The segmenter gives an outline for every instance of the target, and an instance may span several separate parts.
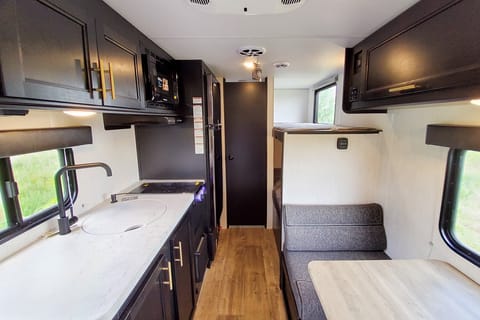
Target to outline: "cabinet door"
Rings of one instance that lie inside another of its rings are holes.
[[[138,108],[142,107],[143,101],[143,86],[141,83],[142,76],[141,71],[140,34],[135,28],[104,3],[99,3],[99,12],[97,23],[97,34],[99,50],[99,59],[102,63],[105,70],[105,84],[107,92],[104,97],[104,106],[110,106],[132,108]]]
[[[465,0],[461,1],[452,1],[449,6],[438,9],[407,29],[367,51],[367,66],[365,99],[375,99],[396,96],[407,93],[431,91],[453,87],[467,86],[480,83],[480,63],[478,57],[480,50],[480,23],[478,23],[478,12],[480,8],[480,2],[476,0]]]
[[[165,320],[162,302],[161,289],[161,275],[164,263],[165,257],[161,257],[154,270],[127,313],[126,320]]]
[[[96,62],[97,51],[96,50],[95,25],[91,15],[82,1],[38,0],[5,0],[0,2],[0,47],[1,75],[3,95],[9,97],[57,101],[69,103],[101,104],[101,100],[93,92],[96,79],[93,75],[90,67]]]
[[[160,275],[160,292],[162,301],[162,305],[164,314],[163,315],[165,320],[171,320],[175,319],[175,307],[173,269],[172,261],[170,258],[170,249],[167,243],[162,250],[164,256],[162,258],[159,262],[162,271]]]
[[[184,221],[177,230],[171,240],[171,248],[174,268],[174,277],[176,305],[177,315],[179,320],[185,320],[190,319],[194,307],[191,265],[191,257],[189,233],[190,233],[188,220],[184,220]]]

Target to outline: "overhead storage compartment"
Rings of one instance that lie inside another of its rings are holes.
[[[448,100],[464,100],[480,96],[480,36],[480,22],[477,17],[480,10],[480,2],[476,0],[425,0],[419,2],[370,36],[352,49],[347,49],[346,59],[344,103],[343,107],[346,112],[384,109],[392,105]]]

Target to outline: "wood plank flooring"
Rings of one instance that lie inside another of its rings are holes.
[[[193,320],[204,320],[208,319],[227,320],[271,319],[280,320],[287,319],[282,293],[279,287],[279,265],[273,231],[260,228],[234,228],[221,231],[217,254],[211,268],[206,273]]]

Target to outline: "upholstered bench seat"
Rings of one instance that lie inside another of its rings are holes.
[[[285,234],[282,268],[284,275],[284,292],[289,310],[290,318],[306,320],[326,319],[324,313],[309,276],[307,266],[310,261],[317,260],[373,260],[390,259],[384,252],[386,245],[386,238],[383,223],[383,214],[381,206],[377,204],[367,204],[365,205],[317,205],[313,206],[293,205],[285,205],[283,221]]]

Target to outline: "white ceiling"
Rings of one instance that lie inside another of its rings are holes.
[[[216,75],[223,77],[228,81],[247,80],[251,79],[250,72],[241,65],[245,59],[235,52],[240,46],[251,45],[265,47],[267,51],[259,60],[262,66],[264,76],[274,77],[275,88],[308,88],[316,83],[343,70],[344,48],[353,46],[384,24],[418,1],[416,0],[307,0],[303,6],[296,10],[288,13],[272,15],[245,15],[211,14],[192,7],[187,0],[103,0],[176,59],[203,59]],[[291,63],[289,68],[275,71],[272,62],[287,61]],[[237,0],[244,2],[265,0]]]

